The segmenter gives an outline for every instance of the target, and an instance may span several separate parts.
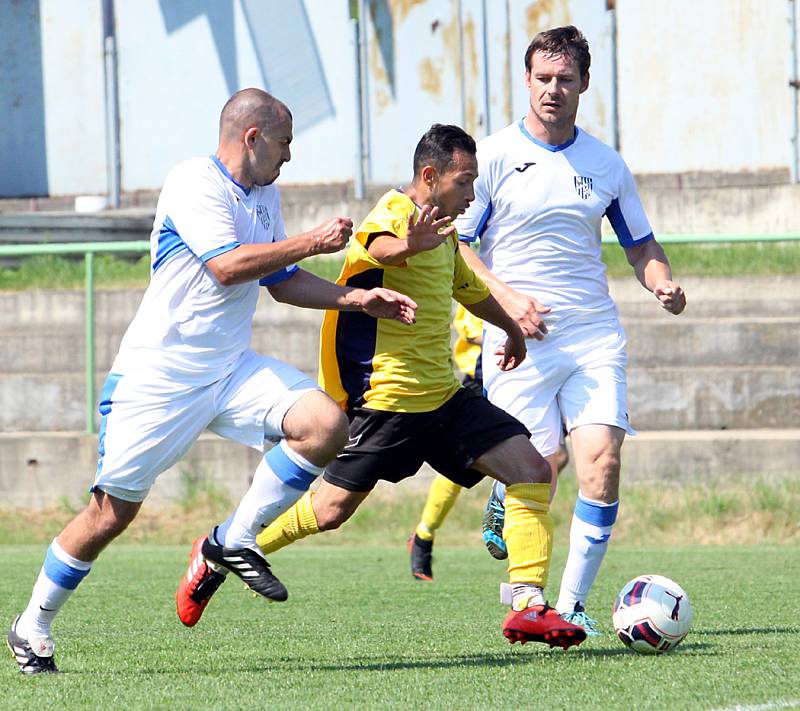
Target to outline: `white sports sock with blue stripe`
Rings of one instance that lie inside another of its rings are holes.
[[[264,456],[255,473],[252,484],[235,511],[215,532],[215,537],[220,545],[230,548],[249,548],[263,556],[256,542],[256,535],[267,525],[292,506],[309,488],[311,484],[322,472],[324,468],[314,465],[289,447],[283,439]]]
[[[570,550],[562,578],[558,601],[556,607],[559,613],[574,612],[576,603],[585,608],[585,603],[608,547],[608,542],[617,516],[619,501],[608,504],[586,498],[579,493],[572,520],[570,534]]]
[[[16,627],[16,631],[25,639],[35,636],[50,637],[52,621],[60,609],[92,567],[92,562],[81,561],[68,555],[54,538],[47,552],[44,563],[33,589],[31,598]]]

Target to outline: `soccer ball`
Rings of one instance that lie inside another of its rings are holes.
[[[660,654],[671,650],[681,642],[689,631],[693,616],[693,609],[686,592],[674,581],[659,575],[642,575],[631,580],[624,586],[615,599],[613,610],[613,623],[616,634],[623,643],[634,651],[644,654]]]

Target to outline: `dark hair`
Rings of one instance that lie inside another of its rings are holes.
[[[525,69],[530,72],[533,53],[542,52],[547,55],[556,57],[567,56],[578,62],[581,77],[585,77],[590,68],[591,60],[588,44],[583,34],[574,26],[570,25],[556,28],[538,33],[530,43],[525,53]]]
[[[414,176],[418,178],[424,165],[431,165],[440,173],[446,172],[448,168],[453,162],[454,153],[459,150],[474,156],[476,152],[476,144],[473,138],[460,127],[453,125],[444,125],[436,123],[424,134],[416,146],[413,161]]]

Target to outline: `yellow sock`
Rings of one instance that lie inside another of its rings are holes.
[[[312,500],[313,492],[307,492],[287,511],[280,516],[262,531],[256,538],[256,542],[265,554],[270,554],[297,540],[319,532],[319,527],[312,506]]]
[[[516,484],[507,487],[505,501],[506,510],[503,536],[507,544],[509,565],[509,578],[511,583],[530,583],[544,588],[547,582],[553,539],[553,522],[549,510],[550,483],[535,483],[533,484]]]
[[[433,540],[436,531],[442,524],[463,489],[460,485],[454,483],[442,475],[437,475],[430,487],[420,521],[415,532],[420,539],[427,541]]]

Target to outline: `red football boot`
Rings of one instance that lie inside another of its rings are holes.
[[[580,644],[586,637],[586,633],[583,628],[566,621],[552,608],[546,604],[531,606],[521,611],[510,610],[503,623],[503,634],[511,644],[518,641],[524,644],[529,641],[546,643],[551,647],[559,646],[565,649],[571,646]]]
[[[176,610],[181,622],[186,626],[194,626],[200,619],[206,606],[217,589],[225,581],[226,576],[210,568],[202,554],[201,548],[207,536],[201,536],[193,542],[188,569],[181,581],[176,593]]]

